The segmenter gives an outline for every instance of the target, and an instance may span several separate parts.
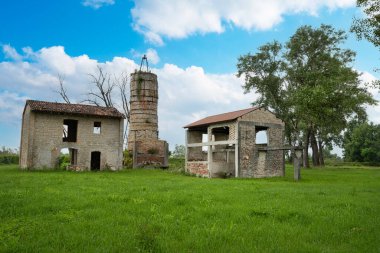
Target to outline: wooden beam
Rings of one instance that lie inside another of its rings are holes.
[[[238,142],[234,140],[230,141],[212,141],[201,143],[195,143],[187,144],[186,147],[198,147],[207,146],[220,145],[224,145],[235,144]]]

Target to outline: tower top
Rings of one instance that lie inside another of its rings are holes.
[[[140,66],[140,70],[139,70],[141,73],[144,62],[145,61],[146,68],[146,72],[149,72],[148,60],[146,55],[144,54],[141,61]]]

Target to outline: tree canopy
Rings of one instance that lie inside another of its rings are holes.
[[[337,30],[328,25],[321,25],[318,29],[310,26],[301,26],[286,43],[282,44],[276,41],[261,46],[256,54],[249,54],[239,57],[237,67],[239,77],[244,75],[245,81],[244,87],[245,92],[255,91],[260,97],[253,103],[272,110],[286,123],[286,138],[288,143],[292,145],[302,145],[309,147],[310,142],[313,152],[313,164],[318,165],[323,162],[322,148],[333,143],[339,144],[341,140],[341,133],[345,128],[349,119],[355,115],[359,117],[366,117],[365,105],[375,103],[372,97],[364,88],[360,86],[359,73],[351,67],[356,54],[351,50],[341,48],[342,43],[346,40],[347,36],[344,31]],[[306,148],[305,154],[305,165],[308,166],[308,153]]]
[[[363,8],[363,11],[366,16],[362,18],[355,18],[351,27],[351,31],[355,33],[359,39],[365,38],[375,46],[380,48],[380,0],[357,0],[357,6]]]
[[[348,128],[344,136],[343,149],[344,147],[344,157],[346,161],[361,162],[380,163],[380,125],[375,125],[372,123],[363,123],[361,124],[354,124]]]

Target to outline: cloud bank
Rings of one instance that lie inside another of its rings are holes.
[[[157,45],[161,45],[164,43],[162,37],[173,38],[177,39],[184,38],[194,34],[219,33],[223,33],[227,26],[231,25],[246,30],[267,30],[280,23],[283,19],[284,15],[289,15],[303,13],[310,15],[317,15],[320,10],[324,8],[331,10],[342,8],[355,7],[356,0],[268,0],[264,1],[260,0],[207,0],[209,1],[198,0],[164,1],[160,0],[135,0],[135,6],[131,11],[134,22],[134,29],[144,35],[146,40]]]
[[[35,51],[30,48],[24,48],[22,54],[7,44],[7,48],[3,46],[3,54],[9,54],[10,60],[0,62],[0,114],[6,116],[0,118],[0,124],[13,124],[20,128],[23,107],[26,99],[30,99],[63,102],[56,90],[58,90],[58,74],[65,77],[64,84],[72,102],[79,102],[86,99],[86,93],[92,88],[88,74],[95,73],[98,64],[107,72],[117,76],[122,73],[130,73],[139,68],[139,64],[130,59],[123,57],[114,57],[112,61],[100,62],[85,55],[75,56],[68,55],[62,46],[55,46],[43,48]],[[184,144],[184,133],[183,126],[208,115],[241,109],[248,107],[255,98],[254,94],[243,94],[242,88],[243,80],[239,79],[233,74],[208,74],[201,67],[193,66],[186,68],[181,68],[173,64],[165,64],[162,68],[151,69],[158,76],[159,90],[159,124],[160,138],[168,140],[172,147],[176,144]],[[149,49],[146,53],[158,54]]]
[[[104,6],[109,5],[113,5],[115,3],[114,0],[85,0],[82,2],[83,6],[90,7],[94,9],[98,9]]]

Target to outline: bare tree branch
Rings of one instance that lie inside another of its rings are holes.
[[[58,74],[57,77],[59,84],[59,90],[56,90],[56,91],[62,98],[66,103],[71,104],[70,100],[67,95],[67,91],[64,87],[64,81],[65,77],[61,74]]]

